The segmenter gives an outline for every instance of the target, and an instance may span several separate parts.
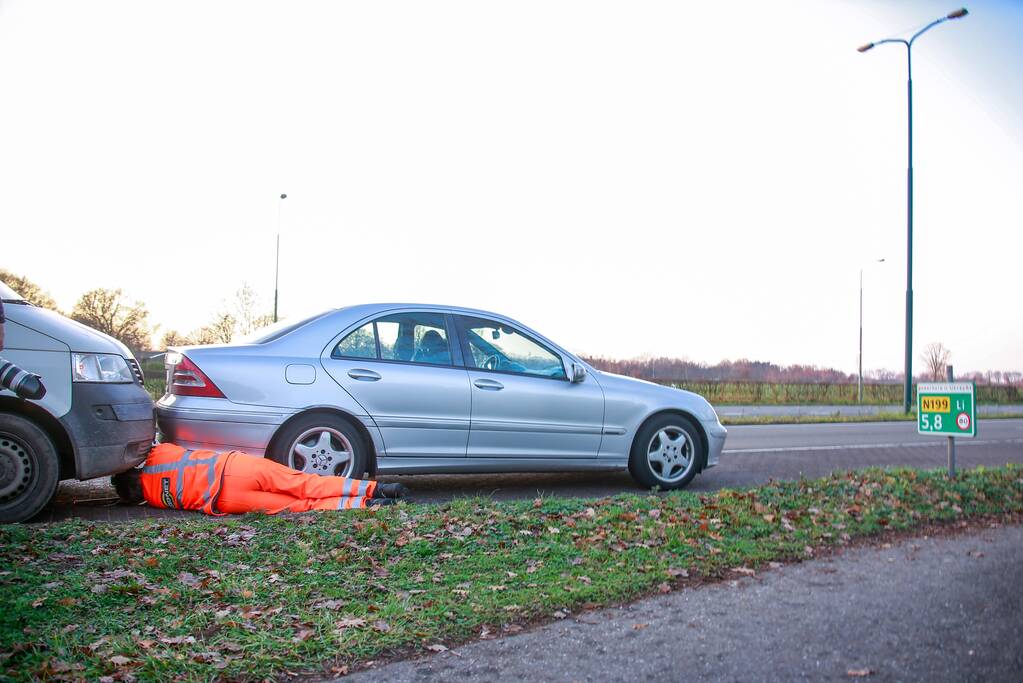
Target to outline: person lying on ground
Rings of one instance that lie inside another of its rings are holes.
[[[153,448],[143,466],[114,476],[111,480],[120,498],[126,502],[137,504],[145,501],[157,508],[195,510],[214,515],[260,512],[274,514],[284,511],[339,510],[392,504],[408,494],[405,485],[303,473],[275,462],[239,451],[220,453],[208,450],[187,450],[171,443],[161,443]]]

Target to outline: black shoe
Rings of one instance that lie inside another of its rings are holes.
[[[393,505],[399,502],[393,499],[383,498],[372,498],[366,501],[366,507],[377,507],[382,506]]]
[[[380,483],[378,482],[373,495],[373,499],[398,499],[407,497],[410,493],[408,487],[400,483]]]

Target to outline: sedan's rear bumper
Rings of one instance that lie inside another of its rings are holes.
[[[241,406],[222,399],[210,399],[165,395],[157,404],[157,423],[164,442],[172,442],[183,447],[196,449],[203,448],[221,451],[240,450],[258,456],[264,455],[271,438],[278,428],[292,413],[278,408],[271,409],[256,407]]]

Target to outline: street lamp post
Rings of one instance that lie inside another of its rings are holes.
[[[279,272],[279,256],[280,240],[281,218],[281,209],[283,204],[283,200],[287,198],[287,195],[282,193],[278,205],[278,216],[276,242],[275,269],[275,284],[274,299],[273,322],[278,322],[278,294]]]
[[[913,226],[913,176],[912,153],[912,96],[911,51],[912,45],[919,36],[935,26],[948,20],[962,18],[968,14],[967,8],[961,8],[931,22],[918,31],[908,40],[899,38],[882,40],[866,44],[858,48],[859,53],[865,52],[878,45],[889,43],[901,43],[907,48],[908,140],[907,199],[907,274],[906,307],[905,361],[904,400],[904,412],[910,413],[912,393],[912,332],[913,310],[912,269]]]
[[[859,272],[859,344],[858,367],[858,402],[862,404],[863,396],[863,301],[863,272],[864,268],[861,266]],[[875,260],[876,263],[882,263],[886,260],[883,258]]]

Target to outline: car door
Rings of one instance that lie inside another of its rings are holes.
[[[461,354],[457,344],[450,344],[450,318],[443,313],[407,311],[380,316],[346,335],[324,354],[322,361],[329,375],[360,404],[374,420],[380,430],[387,457],[464,457],[469,433],[470,399],[468,375],[460,360]]]
[[[458,314],[458,332],[469,377],[472,400],[471,421],[467,453],[470,458],[596,458],[600,446],[604,406],[603,392],[594,379],[588,376],[581,382],[570,383],[564,357],[520,330],[503,322]]]

